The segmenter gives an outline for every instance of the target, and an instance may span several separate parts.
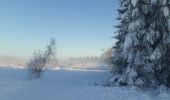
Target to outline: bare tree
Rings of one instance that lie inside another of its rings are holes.
[[[45,52],[41,52],[40,50],[35,51],[33,57],[29,62],[27,65],[27,66],[29,70],[30,77],[34,77],[38,78],[40,77],[43,70],[47,65],[50,61],[50,57],[53,56],[55,56],[56,44],[55,39],[52,38],[49,45],[47,47]]]

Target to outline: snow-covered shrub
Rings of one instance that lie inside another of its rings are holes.
[[[56,44],[54,39],[51,39],[51,41],[49,45],[48,44],[47,49],[44,53],[39,50],[34,52],[33,58],[31,59],[27,65],[27,69],[28,67],[30,77],[34,77],[38,78],[40,77],[43,70],[47,65],[49,63],[50,59],[50,57],[55,55],[55,52]]]

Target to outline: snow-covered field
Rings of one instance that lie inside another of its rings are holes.
[[[108,79],[110,75],[108,71],[109,70],[94,70],[82,69],[84,70],[79,69],[75,70],[76,69],[66,69],[50,70],[46,71],[40,79],[35,80],[29,80],[27,77],[27,73],[25,69],[7,68],[0,68],[0,100],[170,100],[170,93],[162,92],[162,93],[147,91],[143,91],[135,88],[125,87],[107,87],[99,85],[96,84],[101,83],[102,83]]]

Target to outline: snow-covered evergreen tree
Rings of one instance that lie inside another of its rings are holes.
[[[147,62],[146,58],[150,55],[151,49],[150,45],[145,40],[145,36],[147,33],[148,22],[147,19],[146,19],[149,13],[150,7],[149,0],[130,0],[129,9],[130,9],[130,13],[129,24],[127,25],[128,29],[127,36],[126,34],[125,40],[123,44],[123,50],[122,52],[124,56],[127,60],[128,64],[126,68],[125,74],[126,78],[126,83],[130,85],[134,85],[140,87],[146,86],[148,84],[148,80],[146,76],[145,76],[147,72],[151,65],[151,64]],[[146,67],[147,71],[145,69]]]
[[[121,6],[119,10],[119,16],[120,24],[117,26],[118,30],[116,38],[118,40],[115,45],[116,45],[114,48],[116,52],[115,56],[114,54],[113,64],[119,66],[113,66],[114,69],[119,69],[112,72],[119,73],[119,76],[117,73],[114,78],[114,82],[115,82],[121,85],[120,83],[141,87],[151,86],[155,86],[163,84],[167,86],[169,86],[170,82],[170,69],[169,65],[170,57],[170,47],[169,45],[170,41],[170,37],[169,33],[170,29],[170,7],[170,0],[122,0],[121,2]]]
[[[118,10],[119,16],[117,19],[119,20],[119,24],[120,25],[114,26],[118,29],[116,33],[117,35],[113,38],[115,38],[119,41],[116,42],[114,47],[113,48],[113,52],[114,50],[113,54],[112,71],[114,75],[113,81],[116,83],[121,84],[125,83],[123,78],[123,74],[125,71],[127,64],[127,59],[124,58],[121,52],[123,51],[123,44],[125,40],[125,37],[128,31],[128,27],[130,15],[130,10],[129,8],[130,0],[121,0],[120,3],[121,6],[120,7]]]
[[[150,27],[150,34],[152,31],[152,34],[148,37],[152,37],[148,39],[149,43],[150,43],[154,50],[150,56],[150,60],[154,62],[155,64],[155,70],[154,68],[155,74],[154,74],[157,81],[158,85],[164,84],[162,85],[170,86],[170,0],[158,0],[154,2],[153,1],[153,6],[157,13],[155,14],[154,15],[154,19],[152,24],[154,24]]]

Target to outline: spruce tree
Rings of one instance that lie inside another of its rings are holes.
[[[113,46],[113,60],[112,73],[114,74],[114,78],[113,79],[114,83],[118,83],[119,86],[119,84],[124,85],[125,82],[124,78],[124,74],[123,74],[125,71],[127,64],[127,59],[124,58],[122,53],[121,53],[123,50],[123,44],[125,40],[125,37],[128,31],[128,27],[127,27],[129,23],[129,20],[130,16],[129,18],[130,13],[129,10],[130,10],[129,8],[130,0],[121,0],[120,3],[121,6],[120,7],[118,10],[119,16],[117,19],[119,20],[119,25],[115,26],[118,30],[114,33],[118,34],[113,38],[117,39],[117,43],[116,41],[114,48]]]
[[[149,11],[150,9],[148,0],[131,0],[129,7],[130,9],[130,16],[128,28],[128,33],[125,38],[125,40],[123,44],[123,52],[124,56],[127,60],[128,63],[127,68],[125,73],[126,79],[126,81],[128,85],[132,85],[140,87],[143,87],[147,85],[148,84],[148,80],[146,74],[146,70],[144,69],[150,69],[148,68],[152,65],[151,64],[147,62],[146,58],[150,55],[151,48],[149,44],[145,40],[145,36],[147,33],[148,22],[146,19],[147,15],[148,17]]]
[[[119,77],[115,78],[114,82],[119,84],[123,82],[124,84],[131,85],[139,87],[156,86],[162,85],[170,86],[170,66],[169,68],[170,60],[170,14],[169,10],[170,4],[170,0],[122,0],[120,9],[118,10],[120,23],[117,27],[118,29],[116,39],[118,40],[116,43],[114,48],[116,53],[113,60],[113,64],[119,66],[113,66],[113,68],[119,70],[113,70],[116,72],[114,73],[119,73]]]
[[[144,76],[145,74],[145,79],[147,79],[147,82],[148,86],[157,86],[161,85],[170,86],[170,71],[169,62],[168,58],[170,57],[169,52],[169,42],[170,38],[169,31],[169,27],[168,20],[170,16],[169,15],[169,0],[150,0],[150,9],[148,14],[145,18],[147,21],[147,33],[145,36],[145,41],[149,44],[150,48],[148,50],[150,53],[148,57],[146,59],[147,63],[145,64],[147,65],[144,70],[145,71]]]
[[[151,55],[150,54],[150,59],[154,64],[154,73],[155,81],[157,81],[158,85],[162,85],[170,86],[170,65],[169,67],[170,61],[170,0],[157,0],[153,2],[152,1],[153,12],[155,8],[157,13],[154,14],[153,22],[149,28],[150,30],[150,34],[152,34],[148,40],[151,45],[153,49],[153,51]]]
[[[163,27],[166,28],[164,33],[163,34],[163,46],[165,46],[164,49],[165,47],[164,51],[165,49],[165,53],[163,53],[162,61],[164,65],[163,65],[165,69],[165,71],[163,75],[165,75],[163,79],[164,79],[163,82],[165,83],[162,83],[170,87],[170,0],[163,0],[162,3],[162,7],[163,17],[164,17],[166,21]]]

